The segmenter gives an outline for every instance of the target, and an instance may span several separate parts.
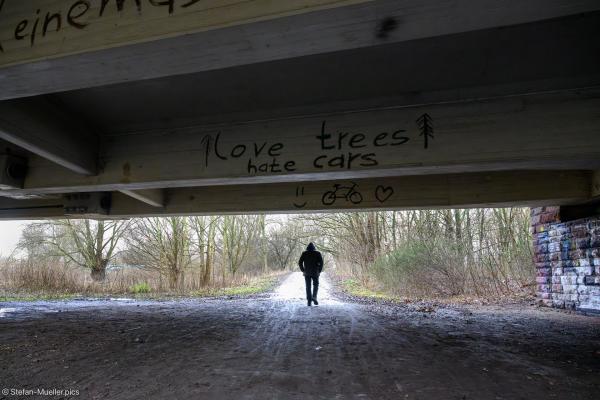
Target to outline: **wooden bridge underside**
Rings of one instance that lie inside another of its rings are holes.
[[[0,0],[0,219],[83,217],[117,217],[252,212],[295,212],[364,209],[595,204],[600,194],[600,5],[599,1],[534,0],[525,2],[508,0],[391,0],[189,1]]]

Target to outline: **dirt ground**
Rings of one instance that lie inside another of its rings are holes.
[[[37,398],[126,399],[476,399],[598,399],[600,391],[600,318],[520,305],[427,308],[419,305],[396,306],[358,303],[334,298],[325,276],[322,283],[321,306],[308,308],[303,299],[302,275],[294,273],[288,277],[274,293],[242,299],[216,299],[142,302],[124,299],[0,304],[0,388],[5,389],[53,389],[78,391],[78,395],[41,396]],[[2,398],[36,398],[34,394],[20,396],[3,393]]]

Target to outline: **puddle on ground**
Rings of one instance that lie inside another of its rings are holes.
[[[140,301],[128,298],[100,299],[81,299],[48,301],[22,302],[16,302],[4,303],[8,307],[0,307],[0,318],[5,319],[14,319],[35,317],[39,317],[49,314],[73,311],[79,311],[89,309],[95,309],[108,308],[116,306],[130,306],[134,304],[150,303],[154,304],[155,302]]]
[[[9,307],[5,308],[0,308],[0,318],[2,318],[6,317],[6,316],[14,313],[17,312],[17,308]]]

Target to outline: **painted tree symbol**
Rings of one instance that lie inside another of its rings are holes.
[[[421,133],[418,135],[424,137],[424,148],[427,149],[429,144],[429,138],[433,139],[434,137],[433,132],[434,134],[433,122],[432,118],[426,113],[422,114],[416,121],[418,127]]]

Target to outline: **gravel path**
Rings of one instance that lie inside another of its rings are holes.
[[[294,272],[272,294],[242,299],[216,299],[142,302],[124,299],[23,303],[0,303],[0,388],[29,390],[46,389],[78,390],[79,396],[50,396],[37,398],[135,399],[197,398],[202,399],[574,399],[597,399],[600,392],[600,319],[523,305],[427,308],[356,303],[334,297],[324,275],[319,307],[307,307],[303,298],[303,277]],[[36,398],[32,396],[17,396],[9,394],[0,398]]]

